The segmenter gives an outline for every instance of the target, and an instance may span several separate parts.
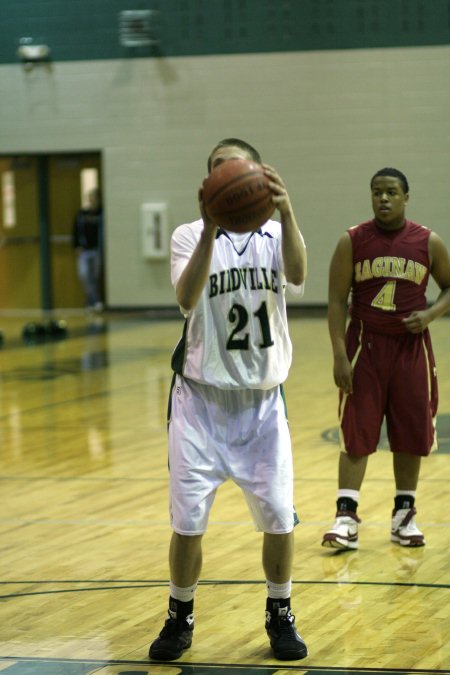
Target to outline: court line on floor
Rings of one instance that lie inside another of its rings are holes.
[[[14,581],[0,582],[0,586],[8,584],[27,585],[41,585],[53,583],[72,583],[113,584],[104,586],[98,585],[92,587],[20,592],[0,595],[0,600],[34,596],[65,594],[70,593],[82,593],[115,590],[129,590],[141,588],[167,588],[170,582],[161,580],[151,581],[114,582],[93,580],[75,581],[31,581]],[[291,584],[306,586],[318,585],[333,586],[350,586],[391,587],[422,588],[437,590],[450,590],[450,584],[446,584],[414,582],[390,582],[327,580],[293,580]],[[199,586],[232,586],[265,585],[265,581],[261,580],[199,580]]]
[[[393,675],[405,674],[424,675],[438,674],[443,675],[450,675],[450,670],[434,669],[395,668],[327,666],[316,666],[299,663],[292,665],[285,662],[280,662],[276,664],[251,664],[200,662],[175,661],[171,662],[154,662],[147,660],[122,660],[78,659],[47,657],[26,657],[0,656],[0,660],[40,665],[41,664],[59,664],[69,666],[91,666],[95,669],[111,666],[143,666],[148,672],[154,669],[165,669],[172,670],[176,668],[180,669],[180,673],[188,675],[198,673],[206,673],[218,670],[237,675],[239,671],[243,673],[248,672],[267,674],[271,673],[275,674],[281,670],[305,673],[314,672],[339,674],[354,673]],[[91,670],[92,675],[95,671]]]

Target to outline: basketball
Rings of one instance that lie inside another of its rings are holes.
[[[275,209],[272,199],[273,194],[268,185],[269,181],[261,165],[253,160],[239,159],[229,159],[213,169],[203,183],[203,202],[207,217],[217,225],[232,232],[242,233],[256,230],[271,217]]]

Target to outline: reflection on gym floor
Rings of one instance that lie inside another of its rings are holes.
[[[338,554],[322,548],[320,538],[334,516],[337,473],[337,396],[331,376],[331,358],[325,319],[304,310],[290,318],[295,360],[285,390],[294,448],[296,508],[301,521],[296,533],[294,600],[299,627],[311,653],[302,663],[281,664],[273,660],[264,630],[265,591],[260,562],[260,534],[255,532],[241,492],[229,482],[218,492],[204,546],[204,564],[196,608],[195,640],[180,663],[153,664],[148,661],[148,647],[165,617],[168,592],[167,554],[169,538],[166,415],[171,378],[170,356],[182,332],[182,319],[176,314],[163,320],[147,313],[54,317],[56,323],[0,316],[0,408],[2,512],[0,518],[0,671],[13,675],[154,674],[267,673],[450,672],[450,575],[449,571],[450,525],[445,503],[450,477],[450,389],[447,318],[435,323],[432,330],[440,378],[439,451],[424,461],[418,501],[420,524],[427,536],[426,548],[405,550],[389,541],[393,489],[390,453],[383,435],[379,451],[369,462],[361,507],[360,549]]]

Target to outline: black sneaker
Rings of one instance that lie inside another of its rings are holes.
[[[304,658],[309,654],[306,645],[296,630],[295,623],[295,618],[288,607],[278,609],[278,616],[272,616],[270,612],[266,611],[266,622],[265,626],[275,658],[282,660],[298,660]]]
[[[149,651],[150,658],[161,661],[171,661],[179,658],[183,653],[187,649],[191,646],[194,626],[193,619],[190,623],[190,616],[185,620],[179,621],[169,613],[169,617],[166,622],[158,637],[151,645]]]

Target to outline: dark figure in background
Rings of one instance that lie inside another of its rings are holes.
[[[94,188],[89,194],[89,207],[79,211],[75,219],[73,231],[73,244],[78,256],[77,264],[78,274],[84,290],[87,308],[96,311],[101,311],[103,307],[101,289],[102,252],[103,232],[103,210],[100,191]]]

